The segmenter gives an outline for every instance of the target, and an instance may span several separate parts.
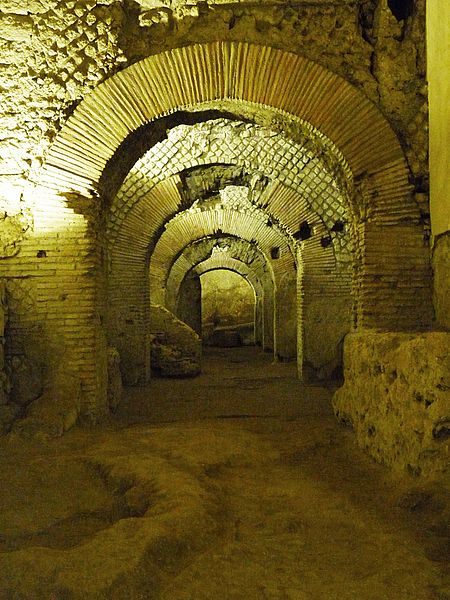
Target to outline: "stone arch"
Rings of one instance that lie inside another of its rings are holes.
[[[383,182],[391,168],[396,168],[397,176],[408,173],[401,146],[392,129],[377,108],[359,91],[339,76],[301,56],[273,48],[240,42],[213,42],[208,44],[197,44],[176,49],[150,57],[132,65],[101,84],[79,105],[58,136],[49,153],[42,181],[51,188],[86,191],[95,190],[108,161],[129,133],[159,116],[169,114],[180,107],[192,107],[222,99],[233,99],[272,107],[297,116],[310,123],[335,143],[347,160],[355,177],[365,173],[379,173]],[[262,69],[254,69],[255,64],[263,65]]]
[[[158,304],[164,302],[167,279],[174,261],[183,250],[185,246],[195,239],[203,238],[210,235],[221,234],[235,235],[243,239],[250,240],[257,244],[267,261],[271,261],[270,256],[271,248],[276,247],[280,248],[280,256],[276,261],[272,260],[273,271],[275,279],[284,272],[294,268],[296,257],[292,250],[291,241],[288,235],[277,226],[267,224],[267,217],[263,210],[254,207],[249,203],[244,203],[239,207],[219,204],[203,208],[201,204],[178,214],[166,224],[165,229],[155,244],[153,252],[150,258],[150,286],[152,297]]]
[[[263,316],[262,311],[263,297],[263,287],[257,276],[251,267],[237,259],[226,256],[226,253],[216,253],[196,265],[192,270],[200,278],[202,293],[202,315],[203,313],[203,281],[202,276],[208,273],[215,272],[229,271],[238,275],[245,281],[251,289],[253,293],[254,310],[253,311],[253,329],[251,337],[254,344],[261,343],[263,336]],[[204,339],[204,331],[202,331],[202,338]],[[209,332],[212,336],[213,331]]]
[[[294,234],[299,227],[298,213],[317,214],[330,230],[337,220],[347,221],[347,227],[351,227],[349,188],[336,184],[336,170],[345,171],[345,161],[336,159],[333,165],[327,165],[321,156],[317,156],[317,148],[308,148],[307,141],[301,144],[267,127],[223,119],[217,119],[190,126],[179,126],[172,129],[166,139],[153,146],[131,169],[113,201],[112,210],[107,223],[108,240],[113,243],[128,212],[160,181],[167,177],[190,170],[216,164],[226,164],[241,168],[247,174],[253,173],[254,182],[252,191],[255,204],[262,206],[273,217],[278,219]],[[282,205],[272,202],[277,181],[296,192],[296,202]],[[348,231],[338,240],[349,246]]]
[[[297,346],[299,366],[305,361],[321,373],[326,374],[326,365],[336,361],[335,353],[342,336],[349,330],[351,306],[349,265],[337,263],[333,245],[324,246],[322,241],[328,239],[328,231],[322,222],[318,220],[304,202],[298,202],[296,192],[276,182],[270,185],[271,201],[275,205],[292,205],[297,207],[293,214],[298,219],[316,220],[312,236],[297,245],[285,229],[286,243],[272,237],[277,227],[266,227],[267,219],[265,212],[247,202],[244,212],[258,213],[257,226],[264,229],[273,239],[264,246],[267,257],[273,249],[281,250],[281,258],[276,260],[279,296],[282,301],[282,291],[297,286],[298,329],[302,334],[297,343],[292,339],[282,347],[283,341],[289,339],[288,334],[278,335],[278,342],[275,346],[281,357],[294,357],[293,346]],[[145,312],[149,301],[146,297],[147,289],[144,261],[149,240],[158,229],[157,220],[165,209],[168,217],[181,203],[179,192],[179,175],[177,174],[155,186],[128,213],[112,251],[111,291],[110,304],[118,316],[114,320],[120,327],[120,332],[112,332],[113,343],[124,348],[124,354],[133,346],[137,335],[142,337],[146,327]],[[191,242],[185,232],[197,231],[200,237],[206,233],[198,223],[194,223],[202,213],[201,204],[183,213],[190,216],[189,225],[183,225],[171,234],[166,230],[162,232],[162,247],[168,250],[169,263],[161,264],[159,241],[155,243],[154,264],[152,282],[153,288],[152,303],[163,304],[166,300],[166,281],[169,276],[173,250]],[[288,274],[293,268],[286,268],[285,260],[289,255],[289,247],[296,253],[300,249],[302,265],[298,282],[292,281]],[[320,351],[313,341],[323,339],[321,331],[325,326],[328,332],[327,342]],[[233,212],[235,226],[242,229],[242,213]],[[253,237],[255,223],[246,231],[244,237]],[[274,346],[267,333],[263,344],[268,348]],[[135,315],[132,325],[128,324],[130,311]],[[220,220],[216,218],[215,229],[221,228]],[[302,318],[302,313],[313,315],[308,320]],[[179,215],[173,219],[173,224],[183,218]],[[281,321],[274,331],[280,331],[283,325]],[[266,322],[266,333],[271,330],[270,324]],[[292,322],[289,330],[295,331]],[[283,285],[281,277],[287,277]],[[233,226],[228,233],[233,234]]]
[[[267,225],[267,218],[263,210],[243,205],[240,210],[232,206],[220,206],[207,209],[194,208],[181,213],[171,220],[155,245],[150,261],[150,286],[152,302],[160,303],[164,302],[167,282],[172,266],[188,244],[212,235],[233,235],[256,245],[273,271],[275,287],[274,316],[274,331],[280,334],[275,335],[273,345],[269,346],[277,354],[285,358],[293,358],[296,354],[296,322],[291,324],[294,330],[284,327],[286,314],[294,315],[296,311],[295,289],[287,293],[287,286],[283,287],[282,282],[291,274],[291,282],[295,281],[295,255],[292,251],[289,236],[277,227]],[[277,309],[277,290],[284,293],[285,310],[283,316]],[[272,247],[280,248],[279,258],[275,260],[269,258]]]
[[[231,236],[222,236],[201,239],[187,246],[174,262],[167,279],[166,294],[166,305],[172,312],[176,312],[176,301],[182,282],[192,271],[196,271],[198,265],[213,258],[215,248],[221,248],[226,251],[218,253],[217,258],[235,261],[249,269],[253,273],[252,278],[256,296],[255,335],[255,341],[265,349],[273,349],[274,307],[274,300],[275,296],[273,270],[270,263],[255,245],[242,239]]]
[[[211,257],[200,263],[193,269],[199,276],[214,270],[227,270],[232,271],[242,276],[250,284],[256,296],[257,291],[261,290],[261,284],[252,269],[238,260],[227,257],[215,257]]]
[[[187,274],[199,264],[212,257],[216,248],[223,249],[223,254],[226,258],[235,260],[248,266],[258,280],[266,279],[273,283],[273,272],[270,264],[262,253],[255,245],[234,236],[223,236],[217,237],[208,237],[188,245],[172,264],[167,280],[165,303],[168,309],[174,312],[176,299],[181,282]]]
[[[358,90],[330,71],[300,56],[272,48],[243,43],[214,42],[184,47],[147,58],[108,79],[83,100],[61,130],[50,150],[34,196],[34,230],[32,244],[23,243],[24,254],[49,239],[62,236],[55,261],[49,251],[43,276],[56,282],[55,273],[64,283],[64,293],[57,295],[52,287],[39,286],[38,319],[45,321],[48,311],[53,311],[52,335],[66,341],[73,355],[72,361],[77,371],[83,372],[84,412],[100,413],[106,406],[106,363],[103,359],[105,342],[101,324],[100,296],[101,278],[91,276],[101,272],[103,258],[91,224],[100,208],[97,199],[99,182],[106,166],[127,136],[146,123],[181,108],[195,110],[207,104],[213,106],[225,99],[267,107],[302,119],[325,134],[342,153],[349,165],[357,185],[355,200],[357,260],[357,314],[359,326],[402,329],[428,325],[430,307],[428,256],[423,244],[418,212],[411,198],[408,170],[401,147],[393,131],[378,109]],[[78,273],[68,276],[60,267],[61,263],[77,265]],[[67,312],[77,317],[69,320],[64,317]]]

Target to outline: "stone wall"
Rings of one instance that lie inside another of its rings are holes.
[[[284,360],[293,360],[297,358],[297,323],[298,319],[297,298],[297,275],[295,271],[291,271],[286,273],[281,277],[276,290],[276,318],[275,345],[277,358]]]
[[[76,126],[51,155],[54,139],[83,98],[88,98],[97,85],[122,69],[164,50],[212,40],[249,41],[295,52],[317,62],[354,85],[376,104],[398,133],[412,171],[412,183],[426,220],[427,209],[426,182],[426,91],[424,87],[424,0],[417,0],[414,16],[399,23],[383,0],[378,3],[323,0],[290,6],[270,4],[160,3],[83,0],[75,2],[31,0],[25,7],[14,0],[0,0],[0,48],[2,55],[0,125],[1,277],[7,282],[10,313],[7,344],[8,360],[12,366],[12,396],[24,407],[38,397],[47,378],[63,360],[79,378],[81,413],[97,417],[109,410],[106,394],[107,372],[107,346],[104,329],[106,301],[101,287],[106,257],[103,252],[104,209],[112,199],[105,181],[118,164],[111,160],[105,175],[102,169],[131,131],[143,123],[135,116],[150,105],[140,98],[126,117],[115,119],[112,128],[106,117],[107,135],[94,122],[103,109],[89,113],[89,127],[83,127],[87,149],[80,145]],[[125,345],[148,325],[134,305],[127,305],[123,317],[132,334],[123,340]],[[264,308],[264,345],[273,345],[273,310]],[[48,161],[54,170],[49,182],[51,193],[34,187]],[[140,366],[147,367],[147,339],[132,350]],[[122,101],[123,86],[113,103],[113,114],[128,112]],[[77,172],[78,152],[92,160],[89,167]],[[268,123],[281,121],[281,116],[267,115]],[[399,193],[400,204],[410,192],[402,188]],[[134,89],[154,88],[137,85]]]
[[[311,300],[306,303],[303,318],[304,327],[303,346],[304,376],[306,380],[317,380],[338,379],[342,376],[343,360],[343,348],[344,338],[350,329],[351,323],[351,298],[329,296],[326,292],[320,296],[320,288]]]
[[[336,415],[341,422],[354,428],[359,445],[378,461],[400,470],[405,470],[414,475],[431,476],[435,473],[449,471],[450,464],[450,332],[434,332],[418,334],[365,332],[347,335],[344,346],[345,383],[334,395],[333,404]]]
[[[2,0],[0,4],[2,71],[4,95],[1,109],[5,142],[2,173],[25,175],[37,169],[55,133],[83,95],[110,74],[145,57],[180,45],[217,39],[268,44],[305,55],[349,80],[361,89],[389,115],[402,134],[417,175],[427,167],[422,155],[424,146],[415,141],[422,136],[420,125],[426,119],[426,91],[423,86],[425,70],[424,31],[424,0],[417,1],[415,14],[407,21],[398,22],[389,9],[386,0],[350,2],[324,0],[287,6],[275,3],[247,4],[241,1],[234,4],[209,3],[201,7],[195,3],[174,2],[164,3],[135,2],[131,10],[127,3],[109,0],[72,2],[33,0],[23,7],[13,0]]]

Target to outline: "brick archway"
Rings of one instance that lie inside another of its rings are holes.
[[[36,248],[46,250],[47,258],[36,292],[38,296],[36,321],[45,323],[50,313],[52,318],[51,334],[56,341],[64,340],[77,373],[82,373],[83,413],[99,413],[106,407],[106,364],[103,358],[105,342],[99,296],[103,260],[93,224],[100,207],[97,197],[99,183],[106,166],[127,136],[145,124],[180,108],[193,110],[226,100],[268,107],[309,123],[331,140],[345,158],[358,185],[352,208],[356,238],[355,264],[358,326],[405,329],[428,324],[430,300],[428,255],[423,243],[418,211],[412,199],[407,166],[399,141],[383,115],[362,93],[340,77],[304,58],[281,50],[244,43],[215,42],[184,47],[147,58],[108,79],[83,100],[63,127],[50,150],[34,196],[34,233],[23,246],[25,254],[36,257]],[[46,242],[58,238],[58,255],[46,249]],[[64,293],[54,292],[63,281]],[[75,265],[69,274],[63,265]],[[6,268],[15,268],[12,260]]]

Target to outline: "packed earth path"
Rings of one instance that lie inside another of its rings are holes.
[[[0,540],[0,600],[8,600],[372,600],[448,600],[450,596],[450,505],[448,481],[426,480],[392,472],[373,462],[356,445],[353,432],[338,425],[330,408],[332,389],[300,383],[295,376],[295,363],[273,363],[270,356],[255,348],[213,349],[204,356],[203,373],[196,379],[154,379],[150,387],[127,389],[118,412],[110,422],[96,427],[79,427],[57,440],[27,440],[12,436],[1,441]]]

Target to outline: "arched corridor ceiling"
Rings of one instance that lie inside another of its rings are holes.
[[[240,275],[249,283],[256,295],[261,293],[262,287],[260,282],[254,272],[245,264],[228,256],[224,256],[219,253],[211,256],[211,257],[200,263],[193,269],[196,274],[200,276],[206,273],[216,270],[226,270],[231,271]]]
[[[167,277],[166,292],[166,304],[171,311],[175,306],[181,283],[190,272],[195,271],[198,265],[204,263],[210,259],[234,261],[247,267],[259,281],[265,281],[269,284],[273,284],[273,271],[270,262],[258,248],[256,244],[231,236],[222,236],[202,239],[188,245],[174,262]]]
[[[171,175],[178,174],[183,178],[183,172],[197,167],[201,179],[200,167],[207,168],[211,165],[231,165],[239,168],[252,189],[252,201],[267,211],[268,215],[277,220],[292,235],[297,231],[303,219],[309,219],[312,223],[323,220],[331,230],[337,222],[349,222],[348,208],[349,202],[338,188],[337,183],[328,172],[320,157],[289,139],[269,129],[251,124],[221,119],[191,126],[178,126],[170,131],[166,140],[157,144],[146,153],[131,170],[112,205],[108,229],[109,238],[113,240],[127,214],[158,182]],[[280,191],[277,180],[296,192],[289,197],[289,202],[276,203],[276,191]],[[348,246],[348,238],[345,234],[336,238],[337,246]],[[192,201],[192,192],[185,195],[185,205]]]
[[[298,245],[318,249],[309,256],[320,261],[331,256],[330,248],[335,251],[338,264],[349,266],[350,235],[357,232],[355,254],[355,289],[359,299],[358,320],[368,324],[376,322],[381,310],[373,308],[378,303],[370,289],[398,304],[404,301],[400,290],[392,289],[389,277],[397,278],[403,268],[389,242],[382,255],[374,240],[378,234],[375,227],[419,225],[419,212],[411,196],[407,165],[399,142],[383,115],[361,92],[336,75],[302,57],[271,48],[244,43],[218,42],[183,47],[145,59],[117,74],[99,86],[76,108],[51,148],[40,185],[39,198],[55,199],[90,220],[102,180],[121,146],[148,125],[178,112],[224,111],[235,118],[212,119],[204,123],[176,125],[135,164],[144,170],[130,175],[111,206],[107,197],[96,205],[102,217],[111,208],[106,239],[114,272],[111,289],[121,280],[122,294],[129,283],[138,294],[142,289],[142,279],[136,283],[136,273],[143,269],[142,257],[158,238],[162,248],[168,233],[161,228],[194,200],[190,188],[186,194],[186,174],[218,165],[241,167],[253,203],[264,211],[268,230],[277,228],[296,240],[303,240],[302,225],[311,239]],[[217,211],[209,211],[211,226],[180,234],[183,241],[173,240],[178,252],[193,239],[223,231]],[[247,225],[246,234],[236,226],[246,223],[244,211],[235,210],[236,217],[226,232],[257,240]],[[235,117],[251,109],[273,115],[274,122],[257,123]],[[288,128],[278,127],[285,117],[311,135],[305,144]],[[284,245],[273,239],[264,252]],[[336,261],[330,260],[322,275],[336,267]],[[201,195],[194,202],[196,208],[209,199]],[[407,292],[415,303],[415,287],[409,286]],[[384,236],[390,239],[396,236],[393,227]],[[415,230],[406,233],[416,244]],[[206,196],[216,190],[204,188]],[[282,252],[276,268],[284,261]],[[408,269],[414,261],[405,259]],[[158,207],[151,201],[158,197]],[[116,202],[126,197],[125,204]],[[316,232],[322,228],[320,240]]]
[[[251,204],[248,198],[248,189],[244,187],[230,186],[221,191],[220,196],[198,204],[176,215],[166,226],[165,230],[158,240],[150,259],[150,277],[151,293],[157,302],[163,301],[166,282],[173,264],[186,246],[196,239],[201,239],[216,233],[234,235],[257,244],[266,257],[270,257],[271,249],[275,247],[279,249],[279,259],[274,262],[274,271],[289,271],[295,267],[295,250],[291,249],[292,241],[287,234],[274,224],[268,224],[267,215],[260,209]]]
[[[381,173],[396,167],[399,176],[407,171],[401,147],[395,135],[375,106],[345,80],[305,58],[279,50],[245,43],[215,42],[179,48],[142,60],[107,80],[85,99],[65,125],[50,151],[42,183],[50,187],[91,194],[96,189],[106,165],[129,134],[148,122],[179,109],[214,102],[219,106],[221,99],[233,99],[264,105],[285,111],[309,123],[330,139],[343,154],[355,177],[367,173]],[[255,69],[256,63],[262,67]]]

